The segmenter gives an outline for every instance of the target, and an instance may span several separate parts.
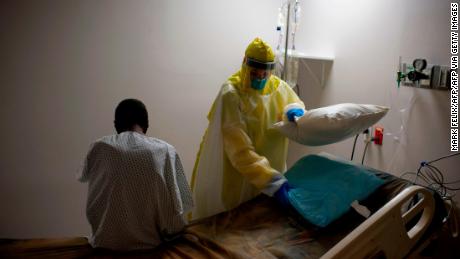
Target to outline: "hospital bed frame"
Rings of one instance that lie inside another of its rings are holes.
[[[320,258],[326,259],[341,258],[341,259],[352,258],[373,258],[383,254],[387,258],[402,258],[408,255],[427,229],[433,219],[435,203],[433,196],[427,189],[419,186],[411,186],[405,189],[355,229]],[[420,193],[422,197],[417,203],[404,213],[404,207],[416,196],[420,198]],[[409,222],[413,220],[417,215],[421,215],[417,222],[407,232],[406,228]]]

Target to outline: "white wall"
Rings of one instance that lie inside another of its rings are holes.
[[[2,145],[0,149],[0,237],[52,237],[86,235],[90,230],[85,217],[86,186],[77,182],[75,178],[90,143],[101,136],[113,133],[113,110],[120,100],[129,97],[142,99],[148,107],[151,126],[147,134],[166,140],[177,147],[189,177],[206,123],[206,114],[222,82],[239,68],[246,45],[257,35],[273,43],[275,38],[274,28],[280,1],[253,0],[215,1],[208,0],[194,1],[165,0],[161,1],[88,1],[17,1],[11,0],[0,3],[0,109]],[[387,96],[396,95],[388,89],[395,89],[394,77],[399,55],[420,56],[443,63],[448,61],[448,1],[382,1],[302,1],[303,13],[297,44],[298,49],[306,52],[336,55],[327,83],[324,87],[314,85],[307,74],[301,74],[302,94],[309,108],[346,101],[388,104]],[[413,97],[416,101],[410,112],[407,128],[413,135],[403,138],[405,145],[386,139],[383,147],[370,146],[367,164],[396,173],[408,169],[415,170],[419,160],[429,160],[448,153],[448,93],[400,88],[398,104]],[[314,149],[291,145],[289,164],[305,153],[324,151],[348,157],[351,149],[351,141]],[[396,112],[384,120],[386,128],[398,128],[401,115]],[[445,166],[455,179],[454,162],[445,162]],[[396,152],[401,161],[393,159]]]

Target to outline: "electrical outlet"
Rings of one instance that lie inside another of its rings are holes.
[[[384,144],[383,143],[383,134],[384,128],[379,126],[375,127],[374,133],[374,137],[373,139],[375,144],[380,145]]]
[[[367,143],[370,142],[372,138],[372,127],[369,128],[364,131],[365,139],[364,137],[364,141]]]

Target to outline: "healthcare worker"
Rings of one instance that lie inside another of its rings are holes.
[[[247,47],[241,69],[225,81],[213,104],[208,115],[209,124],[200,146],[192,176],[192,187],[195,203],[195,208],[192,213],[192,220],[205,217],[229,210],[252,198],[261,192],[274,197],[284,205],[289,205],[286,195],[288,187],[287,181],[282,175],[286,170],[286,162],[288,146],[288,140],[271,126],[282,119],[294,121],[296,116],[303,116],[304,104],[286,82],[272,74],[275,64],[275,56],[271,47],[260,38],[256,38]]]

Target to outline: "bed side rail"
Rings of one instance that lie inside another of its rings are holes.
[[[326,259],[335,258],[345,259],[346,258],[371,258],[375,256],[384,254],[386,258],[402,258],[408,254],[410,250],[420,238],[430,224],[434,214],[434,199],[431,193],[425,188],[418,186],[410,186],[397,195],[369,218],[361,224],[331,249],[324,255],[320,258]],[[421,194],[421,199],[413,206],[402,214],[403,207],[417,194]],[[417,223],[408,231],[406,229],[406,224],[417,215],[422,213]]]

